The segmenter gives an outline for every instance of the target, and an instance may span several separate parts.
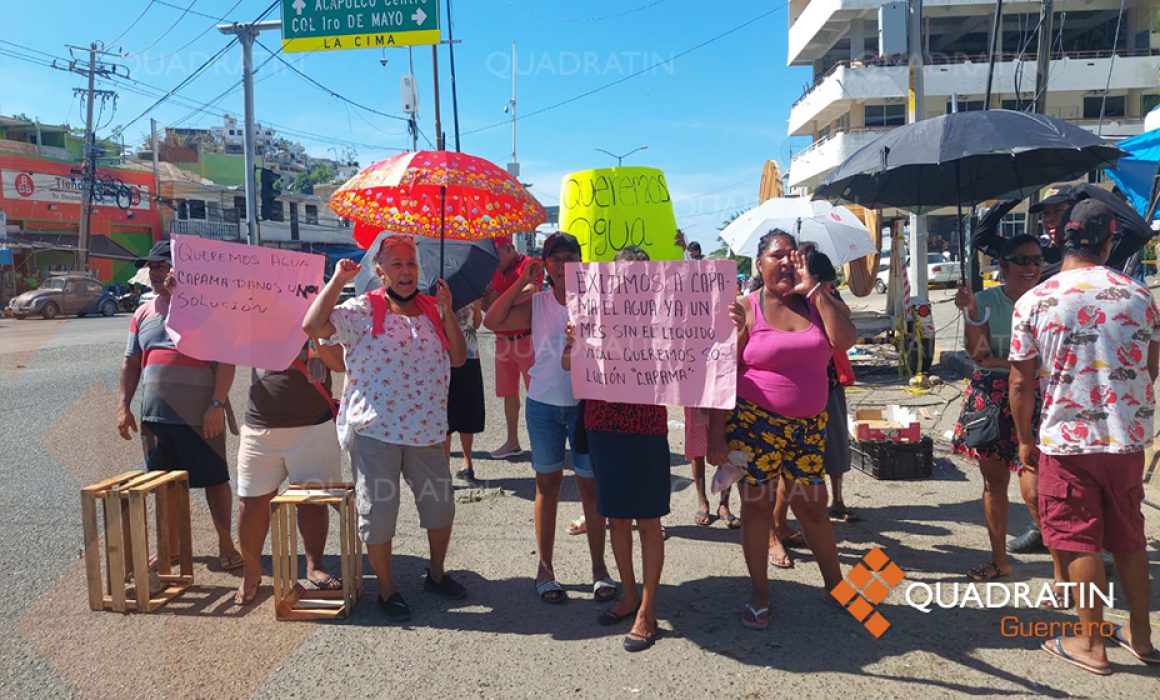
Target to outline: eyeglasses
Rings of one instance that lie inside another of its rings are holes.
[[[1021,267],[1034,266],[1042,266],[1045,261],[1044,257],[1041,255],[1015,255],[1004,258],[1009,262]]]

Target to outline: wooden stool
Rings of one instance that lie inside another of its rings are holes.
[[[362,545],[357,535],[357,517],[353,483],[343,482],[306,485],[294,484],[271,500],[271,527],[275,611],[277,620],[325,620],[349,616],[356,604],[362,588]],[[342,588],[337,590],[307,590],[298,582],[297,523],[297,508],[301,505],[325,505],[334,507],[338,514],[340,543]]]
[[[193,568],[188,475],[187,471],[130,471],[82,489],[82,512],[84,539],[84,552],[90,609],[101,610],[152,612],[178,596],[193,584]],[[156,571],[165,588],[154,595],[150,590],[149,561],[150,557],[147,500],[151,493],[154,497],[156,558]],[[170,573],[173,559],[170,542],[171,524],[177,528],[179,574]],[[104,529],[105,576],[102,576],[101,539],[98,521],[98,504],[102,505]],[[126,578],[130,570],[134,575],[135,597],[128,600],[126,593]]]

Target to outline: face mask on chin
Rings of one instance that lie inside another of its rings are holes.
[[[400,295],[394,291],[391,287],[387,287],[386,290],[387,295],[394,301],[401,304],[410,302],[412,300],[418,295],[419,291],[417,288],[408,295],[404,296]]]

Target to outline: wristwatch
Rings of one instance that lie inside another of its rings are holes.
[[[210,407],[219,409],[224,407],[224,402],[214,399],[210,403]]]

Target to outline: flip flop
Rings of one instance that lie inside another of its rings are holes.
[[[593,587],[593,598],[596,602],[603,603],[612,601],[618,595],[618,588],[609,576],[595,581]]]
[[[777,568],[786,570],[794,568],[794,562],[788,551],[783,554],[782,558],[777,558],[771,553],[768,558],[769,564]]]
[[[831,508],[829,511],[829,519],[831,523],[851,523],[858,522],[862,519],[857,514],[847,509],[839,509]]]
[[[585,534],[587,530],[585,517],[581,516],[567,525],[566,531],[571,535],[578,535]]]
[[[1041,648],[1048,653],[1072,665],[1099,676],[1110,676],[1113,672],[1110,667],[1101,667],[1090,664],[1067,654],[1062,645],[1062,637],[1056,637],[1042,643]]]
[[[565,603],[568,599],[566,592],[555,579],[536,584],[536,592],[542,602],[553,605],[557,605]]]
[[[235,552],[233,555],[219,555],[219,563],[222,571],[226,571],[235,570],[243,567],[245,563],[244,559],[240,553]]]
[[[697,510],[693,517],[693,522],[699,526],[708,526],[712,524],[714,518],[705,510]]]
[[[326,578],[314,579],[308,577],[307,581],[320,590],[341,590],[343,586],[342,579],[334,576],[328,576]]]
[[[723,519],[729,529],[739,529],[741,526],[741,519],[730,512],[727,511],[726,515],[721,515],[719,509],[718,514],[718,518]]]
[[[974,582],[986,582],[994,580],[1007,578],[1008,574],[1002,572],[994,562],[989,562],[985,564],[971,569],[966,572],[966,577]]]
[[[233,604],[236,606],[245,606],[251,604],[256,598],[260,585],[260,581],[249,590],[244,590],[240,588],[236,590],[233,599]]]
[[[1143,663],[1153,665],[1160,665],[1160,651],[1153,647],[1151,651],[1142,655],[1135,651],[1127,640],[1122,637],[1122,625],[1117,625],[1113,627],[1111,639],[1121,647],[1127,651],[1133,656]]]
[[[764,630],[768,628],[769,624],[769,620],[768,616],[769,608],[765,607],[760,609],[756,609],[748,602],[744,608],[741,615],[741,624],[748,629],[755,630]],[[752,616],[752,620],[746,619],[746,612]]]

